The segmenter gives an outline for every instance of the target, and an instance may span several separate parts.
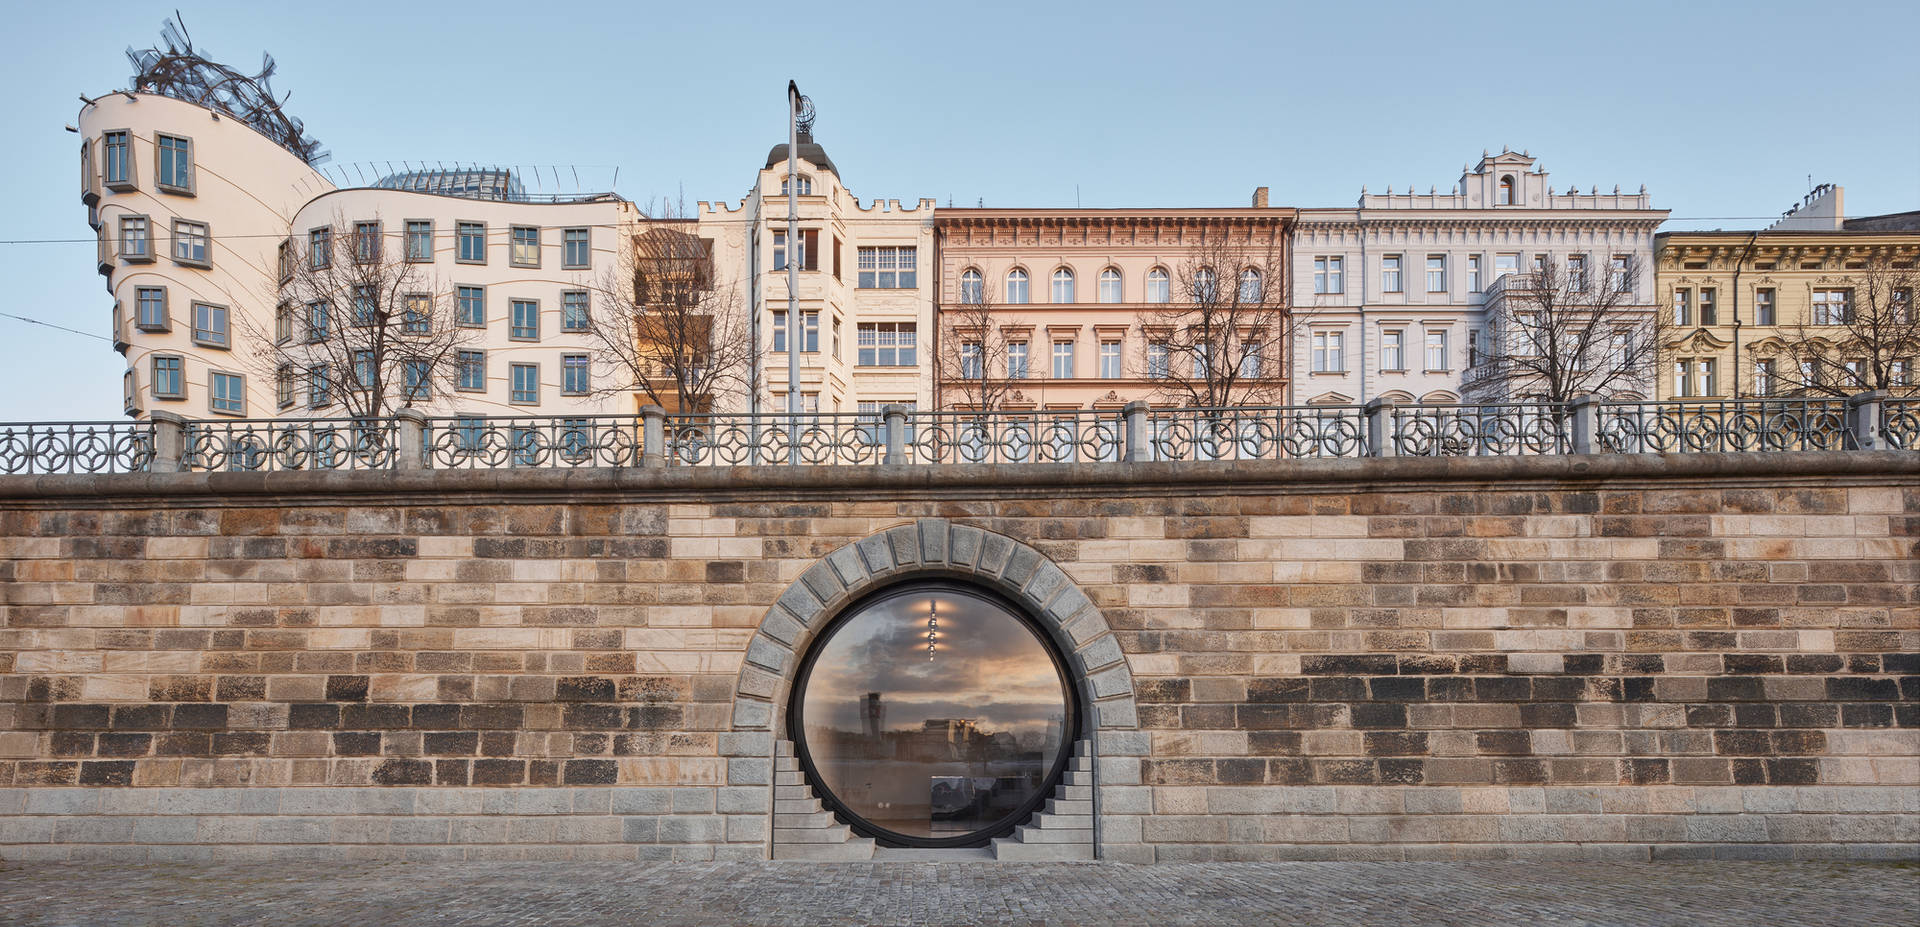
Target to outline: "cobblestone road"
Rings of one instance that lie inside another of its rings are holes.
[[[1920,869],[1910,865],[1737,863],[1600,864],[1596,863],[1354,863],[1113,865],[901,863],[880,864],[322,863],[187,865],[9,863],[0,870],[0,923],[26,925],[616,924],[683,925],[1019,924],[1160,925],[1296,924],[1653,925],[1911,925],[1920,922]]]

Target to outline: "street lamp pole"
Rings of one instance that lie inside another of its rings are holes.
[[[789,115],[789,138],[786,181],[788,214],[784,258],[786,263],[789,307],[787,315],[789,440],[789,464],[797,464],[799,460],[800,418],[803,409],[800,385],[800,326],[798,293],[799,271],[799,245],[797,218],[797,142],[799,118],[805,99],[799,92],[795,81],[790,80],[788,91]]]

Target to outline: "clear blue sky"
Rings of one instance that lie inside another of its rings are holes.
[[[794,77],[819,107],[817,134],[858,196],[1005,206],[1074,205],[1123,206],[1237,206],[1266,184],[1276,205],[1348,205],[1364,185],[1447,189],[1483,148],[1530,149],[1560,186],[1647,188],[1676,217],[1772,217],[1796,201],[1812,181],[1844,184],[1851,215],[1920,209],[1920,2],[1685,2],[1486,5],[1411,3],[803,3],[791,37],[775,24],[786,3],[209,3],[177,2],[196,42],[233,66],[252,67],[264,49],[280,62],[275,87],[339,162],[431,159],[620,168],[619,191],[630,198],[738,199],[783,129],[784,83]],[[149,47],[176,3],[24,3],[12,8],[0,110],[12,141],[0,239],[83,238],[80,243],[0,245],[0,310],[104,335],[109,311],[75,182],[77,99],[127,85],[126,46]],[[119,418],[121,360],[105,341],[0,317],[0,421]],[[1734,218],[1683,227],[1756,225]]]

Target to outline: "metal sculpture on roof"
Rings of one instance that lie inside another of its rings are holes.
[[[263,53],[261,70],[251,77],[215,61],[194,48],[177,10],[173,18],[163,23],[162,36],[164,47],[139,50],[128,47],[127,56],[135,69],[131,89],[175,98],[224,112],[245,123],[312,165],[324,162],[329,156],[317,140],[307,134],[301,121],[286,114],[281,107],[288,97],[275,98],[269,83],[276,66],[272,56]]]

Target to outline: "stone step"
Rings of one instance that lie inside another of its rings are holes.
[[[862,838],[842,843],[803,843],[781,844],[776,837],[773,855],[774,860],[837,861],[859,861],[872,859],[876,848],[873,840]]]
[[[776,786],[791,785],[807,785],[803,772],[795,771],[776,771],[774,775],[774,782]]]
[[[992,849],[987,847],[967,848],[938,848],[876,847],[872,857],[875,862],[935,862],[992,861],[996,858]]]
[[[1069,771],[1091,773],[1093,760],[1090,756],[1075,756],[1070,759],[1068,766],[1066,767]]]
[[[807,829],[831,827],[836,824],[833,812],[822,810],[809,813],[776,813],[774,817],[774,827],[781,829],[795,828],[800,829]]]
[[[1092,840],[1092,832],[1090,828],[1080,829],[1044,829],[1028,825],[1023,825],[1016,828],[1013,838],[1022,843],[1084,843],[1091,846]]]
[[[1062,784],[1070,786],[1085,786],[1090,787],[1094,785],[1092,772],[1076,772],[1071,770],[1063,774]]]
[[[1083,785],[1063,785],[1056,788],[1055,796],[1061,800],[1091,802],[1093,795],[1093,790],[1091,786]]]
[[[801,769],[797,757],[791,756],[780,756],[775,758],[775,769],[777,772],[784,771],[798,771]]]
[[[1031,826],[1050,831],[1067,830],[1091,831],[1093,824],[1091,813],[1082,815],[1062,815],[1038,814],[1033,817]]]
[[[845,842],[852,838],[851,830],[845,825],[836,824],[828,827],[804,828],[775,828],[773,840],[776,846],[787,843],[825,844]]]
[[[774,795],[775,800],[798,800],[815,798],[816,796],[812,788],[805,784],[784,784],[775,786]]]
[[[1093,812],[1091,800],[1079,800],[1059,798],[1052,798],[1047,801],[1044,807],[1044,814],[1051,815],[1090,816]]]
[[[775,755],[779,757],[795,756],[795,748],[793,742],[786,740],[776,741]]]
[[[818,798],[809,797],[802,799],[790,799],[784,800],[776,799],[774,810],[776,814],[808,814],[821,811],[824,807]]]
[[[994,839],[992,848],[995,858],[1002,861],[1023,862],[1092,861],[1094,857],[1091,844],[1023,843],[1004,838]]]

